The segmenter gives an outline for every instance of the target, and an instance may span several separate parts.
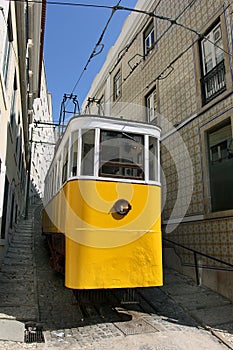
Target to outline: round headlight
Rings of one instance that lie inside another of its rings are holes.
[[[118,200],[116,203],[115,203],[113,207],[115,212],[121,215],[126,215],[131,209],[132,208],[130,204],[127,200],[123,199]]]

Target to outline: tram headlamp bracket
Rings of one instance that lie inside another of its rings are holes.
[[[120,199],[118,200],[117,200],[113,207],[114,210],[113,211],[118,214],[124,216],[132,209],[132,207],[128,201],[124,199]]]

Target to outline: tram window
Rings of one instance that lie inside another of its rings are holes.
[[[60,157],[57,162],[57,180],[56,187],[56,191],[58,191],[60,187],[60,176],[61,178],[60,173],[61,158],[62,157]]]
[[[64,183],[67,179],[67,175],[68,159],[68,141],[67,141],[64,148],[63,159],[62,175],[62,183]]]
[[[157,143],[157,139],[153,137],[149,137],[149,180],[153,181],[157,181],[158,179],[158,152]]]
[[[88,130],[84,130],[83,128],[82,133],[82,149],[81,168],[81,175],[94,175],[94,153],[95,135],[95,131],[94,129]]]
[[[71,138],[71,144],[70,153],[71,155],[69,175],[71,177],[77,176],[77,163],[78,145],[78,131],[76,131],[72,133]]]
[[[143,150],[144,146],[143,141],[144,139],[142,135],[133,134],[111,131],[101,131],[100,156],[100,167],[99,176],[106,176],[123,178],[140,179],[140,180],[144,179],[144,155]]]

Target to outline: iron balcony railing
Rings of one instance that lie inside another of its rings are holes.
[[[224,60],[221,61],[221,62],[216,65],[213,69],[204,76],[201,79],[202,99],[203,105],[207,104],[209,102],[221,93],[226,90],[226,76]]]
[[[229,267],[233,268],[233,264],[226,262],[214,257],[208,255],[204,253],[198,251],[194,249],[190,248],[178,243],[166,238],[163,238],[163,242],[166,242],[172,246],[176,246],[193,253],[195,270],[196,280],[197,285],[200,285],[200,279],[199,272],[199,268],[204,268],[205,266],[198,264],[198,261],[197,256],[199,255],[207,258],[220,263]],[[233,271],[232,269],[229,271]]]

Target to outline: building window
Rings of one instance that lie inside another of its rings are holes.
[[[13,90],[11,103],[10,116],[10,123],[12,134],[14,133],[14,126],[16,121],[15,118],[15,106],[16,100],[17,84],[16,73],[15,73],[13,86]]]
[[[7,85],[7,81],[9,69],[9,65],[11,53],[11,44],[13,40],[13,34],[12,23],[11,14],[11,10],[9,7],[9,10],[7,22],[7,33],[5,45],[3,61],[3,74],[5,87]]]
[[[207,104],[208,102],[212,100],[221,93],[226,90],[226,75],[225,68],[223,47],[222,32],[220,23],[218,23],[213,29],[206,34],[204,39],[200,43],[201,56],[202,64],[202,75],[201,79],[202,97],[202,101],[203,105]]]
[[[232,128],[229,118],[223,123],[215,127],[207,133],[207,139],[209,158],[209,172],[210,184],[211,204],[211,208],[213,212],[226,210],[233,209],[233,151]]]
[[[119,70],[116,74],[113,79],[113,100],[115,101],[120,97],[121,93],[121,71]]]
[[[146,97],[146,107],[147,121],[150,123],[157,124],[157,118],[156,113],[157,107],[156,92],[156,88],[154,88]]]
[[[144,40],[144,56],[147,56],[149,53],[153,48],[155,44],[155,39],[154,26],[154,22],[152,21],[148,26],[146,29],[143,34]]]

